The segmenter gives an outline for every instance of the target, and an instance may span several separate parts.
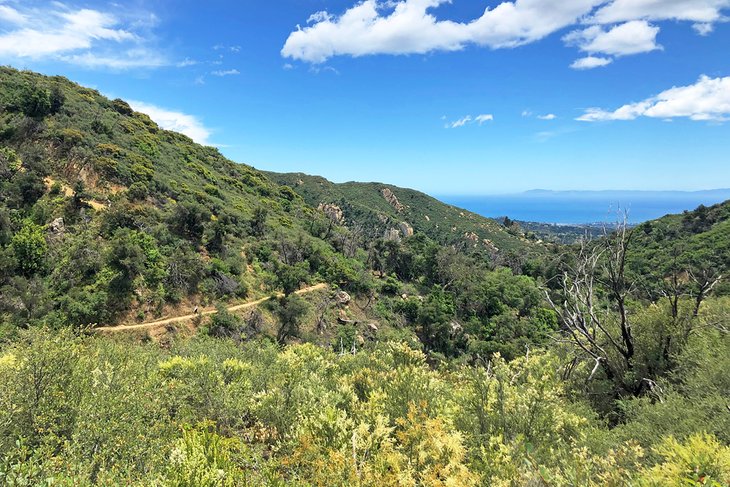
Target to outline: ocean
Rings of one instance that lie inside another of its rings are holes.
[[[686,210],[692,210],[702,204],[708,206],[730,199],[730,189],[705,191],[690,192],[638,191],[555,191],[535,190],[517,194],[482,196],[458,196],[450,195],[437,197],[442,201],[487,217],[508,217],[514,220],[562,224],[582,224],[608,222],[616,222],[620,211],[628,211],[628,222],[636,224],[672,213],[681,213]]]

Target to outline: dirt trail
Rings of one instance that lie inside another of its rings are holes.
[[[191,320],[195,318],[196,314],[194,313],[170,318],[166,318],[139,324],[98,327],[93,329],[93,331],[110,332],[114,332],[143,329]],[[270,296],[253,301],[227,307],[228,311],[233,312],[257,306],[273,298]],[[303,288],[294,293],[300,295],[327,288],[327,284],[321,283],[315,285]],[[218,311],[215,309],[206,309],[199,312],[200,315],[205,316],[214,314]],[[277,296],[284,296],[280,292]]]

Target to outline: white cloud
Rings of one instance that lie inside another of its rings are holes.
[[[476,116],[474,120],[480,125],[485,122],[494,120],[494,118],[492,114],[481,114]]]
[[[319,11],[309,16],[307,20],[307,24],[323,22],[332,20],[332,15],[325,11]]]
[[[0,5],[0,19],[12,23],[15,27],[0,33],[0,57],[11,58],[50,59],[78,64],[88,67],[107,67],[117,69],[124,69],[134,67],[154,67],[168,64],[161,54],[155,52],[144,46],[145,40],[137,34],[124,27],[120,19],[109,13],[86,8],[75,10],[55,1],[48,9],[28,8],[19,10],[5,5]]]
[[[550,113],[545,115],[540,115],[537,117],[538,119],[548,121],[554,120],[558,117],[554,114]]]
[[[229,51],[234,53],[238,53],[242,50],[241,46],[237,45],[233,45],[229,46],[222,44],[218,44],[213,46],[213,50],[216,51],[224,50]],[[221,53],[220,57],[222,58],[223,56]]]
[[[718,78],[710,78],[702,75],[696,83],[688,86],[674,87],[655,96],[639,102],[625,105],[613,111],[607,111],[597,108],[591,108],[583,115],[576,120],[590,122],[617,120],[633,120],[641,116],[661,119],[684,118],[700,121],[726,121],[730,116],[730,77]]]
[[[471,122],[474,119],[469,115],[467,115],[457,120],[447,124],[446,127],[449,128],[457,128],[465,126],[466,124]]]
[[[657,42],[659,27],[649,23],[670,20],[692,22],[695,30],[702,36],[712,32],[714,23],[726,20],[723,10],[730,7],[730,0],[505,0],[491,7],[483,0],[486,9],[481,16],[465,22],[437,18],[433,10],[443,4],[464,0],[362,0],[338,16],[326,11],[315,12],[307,20],[307,25],[290,33],[281,51],[282,56],[310,63],[322,63],[335,56],[347,55],[355,57],[378,54],[401,55],[460,50],[469,45],[493,48],[511,48],[537,41],[566,27],[582,26],[565,39],[585,52],[604,56],[587,56],[573,64],[573,69],[586,69],[606,65],[613,61],[605,56],[622,56],[652,51],[661,48]]]
[[[85,52],[82,54],[66,55],[58,56],[59,60],[88,68],[106,68],[122,70],[128,69],[139,68],[161,67],[167,65],[168,61],[157,53],[143,49],[132,49],[112,55],[96,54],[92,52]]]
[[[580,58],[574,61],[570,66],[572,69],[581,70],[591,69],[605,66],[610,64],[614,61],[609,58],[590,56],[586,57]]]
[[[702,36],[706,36],[710,34],[714,31],[714,25],[711,23],[695,23],[694,25],[693,23],[693,28],[698,34]]]
[[[582,30],[575,30],[562,38],[568,45],[576,45],[581,50],[588,53],[618,56],[635,54],[652,51],[661,48],[655,41],[660,28],[650,25],[646,20],[635,20],[618,25],[606,30],[600,26],[592,26]]]
[[[0,5],[0,20],[10,23],[17,24],[24,24],[28,21],[27,17],[15,9],[6,5]]]
[[[722,17],[722,10],[730,7],[730,0],[614,0],[598,9],[591,19],[596,22],[604,24],[621,22],[638,19],[655,20],[671,20],[688,21],[702,23],[710,23],[720,21]]]
[[[192,59],[186,57],[184,60],[177,63],[176,64],[177,67],[187,67],[195,65],[199,64],[198,63],[198,62]]]
[[[230,76],[234,75],[238,75],[241,73],[236,69],[231,69],[227,70],[219,70],[211,72],[212,75],[220,77]]]
[[[154,105],[137,101],[129,101],[130,106],[136,111],[147,114],[149,117],[164,129],[179,132],[189,137],[197,143],[205,145],[212,145],[209,140],[211,134],[209,129],[207,129],[197,117],[187,114],[158,107]]]
[[[481,126],[483,123],[494,120],[493,114],[480,114],[475,116],[467,115],[452,122],[446,123],[445,128],[459,128],[469,124],[476,123]],[[443,116],[442,119],[446,119]]]
[[[495,48],[515,47],[535,41],[574,23],[577,19],[589,13],[600,0],[562,0],[558,2],[546,0],[526,0],[506,1],[491,9],[487,7],[482,16],[467,23],[439,20],[428,11],[450,0],[401,0],[380,3],[376,0],[363,0],[339,16],[334,16],[326,12],[319,12],[309,17],[310,26],[299,28],[290,34],[281,52],[282,56],[314,63],[321,63],[334,56],[341,55],[361,56],[375,54],[420,54],[436,51],[452,51],[459,50],[470,44]]]

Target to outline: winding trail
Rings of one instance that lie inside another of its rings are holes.
[[[93,331],[102,332],[114,332],[136,330],[156,327],[169,324],[182,322],[194,319],[198,315],[205,316],[217,313],[217,310],[213,308],[200,311],[197,315],[195,313],[173,317],[132,325],[127,325],[107,326],[94,328]],[[228,311],[233,312],[257,306],[273,298],[275,296],[269,296],[257,300],[227,307]],[[294,293],[300,295],[309,293],[327,288],[327,284],[322,283],[303,288]],[[275,297],[282,297],[283,293],[278,293]]]

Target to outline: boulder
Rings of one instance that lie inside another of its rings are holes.
[[[335,297],[339,305],[347,305],[351,300],[351,296],[346,292],[341,290],[337,292]]]
[[[64,221],[62,217],[58,217],[49,224],[48,228],[51,234],[56,235],[61,235],[65,233],[65,225]]]

